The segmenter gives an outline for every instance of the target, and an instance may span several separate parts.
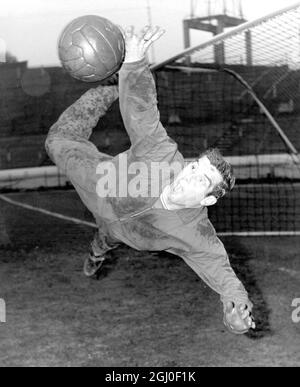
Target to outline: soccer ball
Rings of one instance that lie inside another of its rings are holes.
[[[121,66],[124,59],[125,51],[125,43],[123,35],[120,29],[109,20],[99,16],[91,15],[86,15],[78,18],[69,23],[63,31],[59,39],[58,46],[58,54],[63,67],[73,77],[79,80],[87,82],[94,82],[103,80],[111,76],[118,71]]]

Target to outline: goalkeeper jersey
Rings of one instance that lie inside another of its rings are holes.
[[[133,63],[124,63],[119,74],[119,91],[116,86],[92,88],[64,112],[50,130],[46,142],[46,147],[48,154],[61,171],[68,176],[86,207],[92,212],[98,225],[113,238],[128,245],[137,250],[166,251],[182,258],[204,282],[220,295],[223,302],[248,303],[248,296],[244,287],[232,269],[224,246],[217,236],[214,228],[209,220],[206,208],[172,211],[156,208],[155,205],[164,187],[176,177],[176,171],[171,168],[171,174],[153,179],[153,169],[166,168],[174,165],[184,169],[184,158],[178,149],[178,145],[169,137],[160,120],[155,83],[146,59]],[[110,106],[118,97],[123,121],[131,142],[131,147],[125,152],[114,157],[101,153],[89,139],[95,126]],[[106,196],[102,193],[106,189]]]

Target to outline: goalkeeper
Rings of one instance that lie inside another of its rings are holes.
[[[155,84],[145,56],[152,43],[161,37],[164,31],[159,28],[154,29],[147,27],[138,35],[132,26],[124,32],[126,51],[124,63],[119,74],[119,89],[115,86],[100,86],[89,91],[63,113],[57,122],[51,127],[46,142],[46,147],[48,154],[61,171],[67,175],[84,203],[94,216],[99,229],[91,245],[91,252],[84,265],[84,271],[87,276],[92,276],[101,270],[107,252],[124,243],[138,250],[166,251],[181,257],[205,283],[220,295],[223,306],[225,326],[233,333],[242,334],[256,327],[251,315],[252,304],[244,287],[232,269],[225,249],[208,218],[207,207],[212,205],[234,187],[234,179],[230,165],[225,161],[217,150],[210,150],[200,156],[198,160],[186,166],[176,143],[169,138],[160,121],[157,105]],[[132,145],[128,151],[113,158],[99,152],[95,145],[89,141],[93,128],[118,96],[123,120]],[[118,185],[131,184],[133,176],[128,169],[119,174],[125,158],[132,165],[137,163],[151,168],[158,163],[167,167],[172,164],[181,165],[180,170],[164,180],[160,187],[158,181],[151,180],[150,174],[141,172],[140,181],[146,181],[147,192],[140,195],[122,195],[114,188],[108,195],[102,195],[99,183],[105,179]],[[159,194],[153,195],[151,189],[159,186]]]

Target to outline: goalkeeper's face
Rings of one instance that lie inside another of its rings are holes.
[[[205,207],[214,205],[217,201],[216,197],[210,194],[213,192],[215,187],[222,183],[223,179],[220,173],[215,166],[212,165],[209,159],[206,156],[201,158],[196,162],[191,163],[178,175],[173,184],[170,185],[167,196],[168,203],[174,206],[178,206],[178,208],[198,208],[202,206]]]

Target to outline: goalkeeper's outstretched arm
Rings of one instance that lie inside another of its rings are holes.
[[[167,138],[167,134],[160,121],[160,117],[157,105],[157,96],[155,83],[146,58],[146,52],[153,42],[160,38],[165,31],[159,28],[153,29],[149,28],[145,28],[139,36],[135,33],[132,26],[124,32],[126,44],[126,54],[124,63],[120,71],[119,83],[120,103],[120,109],[125,127],[127,131],[133,146],[149,135],[156,142],[160,142]]]

